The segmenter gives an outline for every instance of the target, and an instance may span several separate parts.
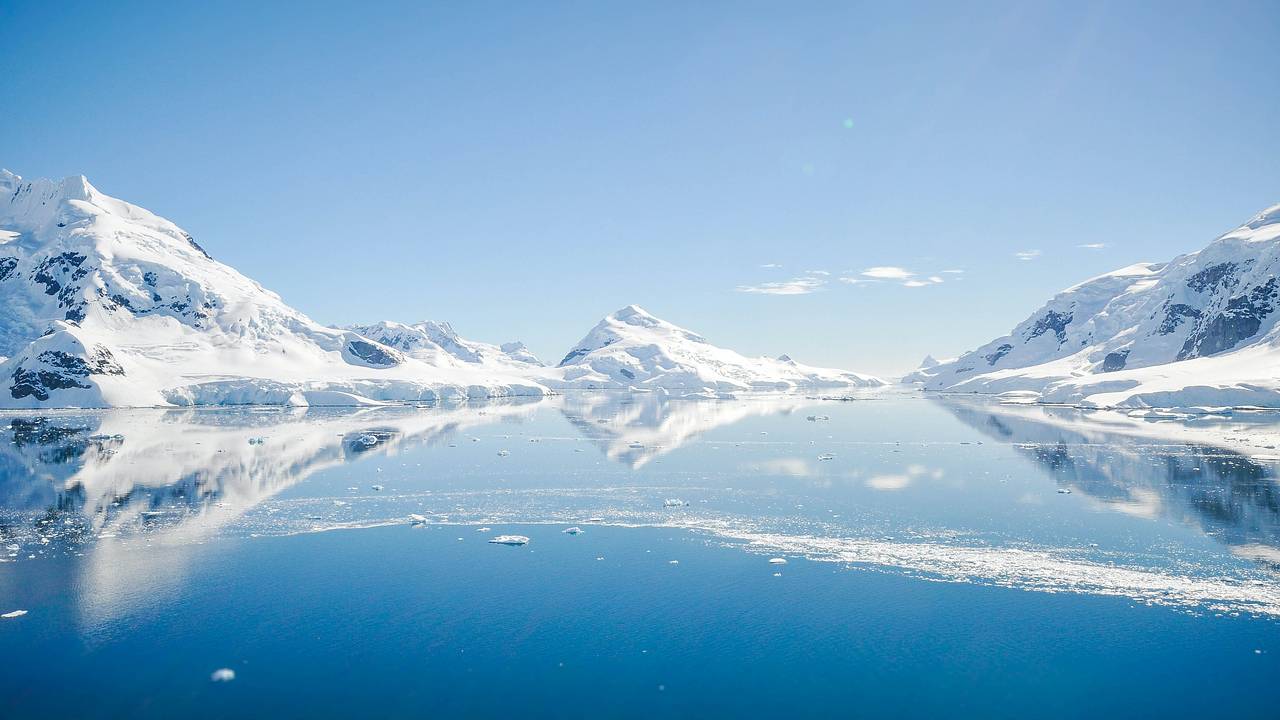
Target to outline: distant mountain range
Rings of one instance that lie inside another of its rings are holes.
[[[875,386],[885,382],[862,374],[804,366],[787,359],[745,358],[631,306],[604,319],[556,368],[546,368],[520,343],[493,345],[463,339],[445,322],[422,322],[410,325],[387,321],[344,328],[324,327],[234,269],[215,260],[182,228],[139,207],[101,193],[81,175],[60,181],[24,179],[0,170],[0,351],[0,407],[100,407],[222,404],[353,405],[515,395],[540,395],[563,388],[642,389],[689,395],[752,391]]]
[[[931,358],[905,379],[931,390],[1001,394],[1035,401],[1114,407],[1236,406],[1280,407],[1280,277],[1280,205],[1275,205],[1200,250],[1163,263],[1137,264],[1093,278],[1059,293],[1010,332],[952,360],[939,363]]]

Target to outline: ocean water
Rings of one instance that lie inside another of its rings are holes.
[[[1264,412],[1202,417],[1101,413],[914,395],[867,396],[843,402],[796,396],[713,401],[602,393],[448,407],[284,410],[275,408],[10,414],[0,419],[0,610],[0,624],[0,717],[706,717],[710,716],[1275,717],[1274,687],[1280,671],[1280,417]],[[498,535],[527,536],[524,546],[491,544]]]

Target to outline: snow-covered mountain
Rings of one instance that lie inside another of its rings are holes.
[[[544,381],[553,387],[614,389],[660,389],[684,394],[753,391],[782,391],[806,388],[875,387],[888,384],[876,377],[847,371],[803,365],[784,355],[778,358],[748,358],[733,351],[713,345],[699,335],[657,318],[635,305],[630,305],[604,318],[558,364],[558,375],[547,375]]]
[[[1038,400],[1101,406],[1280,406],[1280,277],[1280,208],[1280,204],[1264,211],[1244,225],[1216,239],[1203,250],[1163,263],[1133,265],[1089,280],[1061,292],[1007,334],[955,359],[915,371],[905,379],[933,390],[1017,394]]]
[[[26,180],[0,170],[0,358],[0,407],[75,406],[138,406],[221,403],[359,404],[364,402],[543,393],[545,389],[534,381],[486,367],[432,364],[349,331],[324,327],[284,303],[278,296],[212,257],[178,226],[143,209],[100,193],[82,175],[60,181]]]
[[[368,325],[355,325],[345,328],[410,356],[436,365],[493,366],[519,371],[522,365],[540,367],[544,364],[519,341],[497,345],[468,340],[460,337],[448,322],[427,321],[411,324],[382,321]]]

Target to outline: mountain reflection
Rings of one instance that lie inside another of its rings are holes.
[[[1102,425],[1089,413],[1067,408],[994,405],[944,397],[938,401],[961,420],[992,437],[1009,444],[1044,468],[1062,488],[1084,493],[1111,510],[1150,519],[1167,519],[1191,525],[1226,544],[1235,555],[1280,567],[1280,488],[1274,468],[1233,450],[1206,444],[1139,438]],[[1225,427],[1219,437],[1231,435]]]
[[[728,401],[711,401],[688,399],[673,399],[657,394],[592,393],[569,395],[559,399],[560,408],[566,419],[586,438],[598,447],[609,459],[637,469],[655,459],[680,447],[715,428],[734,424],[749,417],[792,413],[813,402],[794,397],[774,396]]]

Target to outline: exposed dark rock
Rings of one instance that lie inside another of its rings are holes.
[[[1006,343],[1001,345],[992,353],[985,356],[985,358],[990,366],[994,366],[999,360],[1010,352],[1014,347],[1010,344]]]
[[[1175,304],[1167,305],[1165,309],[1165,317],[1157,331],[1161,335],[1166,335],[1174,332],[1179,325],[1183,323],[1186,318],[1200,319],[1202,313],[1200,310],[1185,304],[1177,303]]]
[[[1102,366],[1102,372],[1114,372],[1124,369],[1130,349],[1123,350],[1109,353],[1105,357]]]
[[[123,375],[124,371],[109,350],[101,346],[95,346],[83,358],[62,351],[52,350],[41,352],[36,360],[49,367],[36,370],[27,369],[20,365],[12,375],[11,396],[16,399],[33,396],[42,401],[48,400],[51,390],[76,388],[85,389],[92,387],[80,380],[91,375]]]
[[[635,373],[625,368],[619,368],[618,372],[629,379],[635,379]]]
[[[0,281],[4,281],[11,275],[18,264],[18,259],[13,257],[2,257],[0,260]]]
[[[1224,286],[1235,284],[1235,273],[1238,267],[1236,263],[1228,262],[1217,264],[1204,269],[1188,278],[1186,283],[1189,288],[1197,292],[1202,292]]]
[[[1260,329],[1263,319],[1275,310],[1280,293],[1280,283],[1274,276],[1266,284],[1254,287],[1250,292],[1230,299],[1224,309],[1207,322],[1201,324],[1187,339],[1176,359],[1181,360],[1211,355],[1231,349],[1241,342],[1255,335]]]
[[[1062,313],[1055,311],[1049,311],[1032,326],[1026,338],[1029,341],[1049,331],[1053,331],[1060,344],[1066,341],[1066,327],[1073,321],[1073,313]]]
[[[184,233],[183,234],[185,238],[193,248],[200,252],[204,257],[211,260],[213,259],[202,246],[199,245],[190,234]]]
[[[347,346],[350,353],[371,365],[388,367],[399,364],[399,359],[385,348],[375,343],[363,340],[355,339],[349,341]]]

